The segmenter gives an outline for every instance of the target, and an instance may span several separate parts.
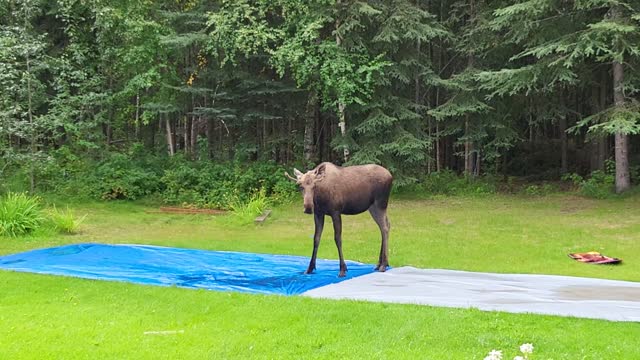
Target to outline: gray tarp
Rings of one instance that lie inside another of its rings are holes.
[[[443,270],[419,269],[408,267],[393,268],[385,273],[374,273],[305,292],[304,296],[323,298],[364,300],[371,301],[417,304],[448,307],[471,308],[519,313],[532,313],[623,321],[640,321],[640,283],[589,278],[545,275],[499,274]]]

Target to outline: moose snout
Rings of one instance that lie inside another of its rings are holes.
[[[304,209],[304,213],[308,214],[312,214],[313,212],[312,208],[308,207],[305,207]]]

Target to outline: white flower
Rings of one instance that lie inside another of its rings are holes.
[[[521,356],[517,356],[512,360],[525,360],[525,358]]]
[[[520,346],[520,351],[524,354],[532,354],[533,352],[534,347],[533,346],[531,343],[525,343]]]
[[[483,359],[486,360],[502,360],[502,351],[498,350],[493,350]]]

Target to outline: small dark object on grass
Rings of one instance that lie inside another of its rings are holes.
[[[591,251],[593,252],[579,253],[574,253],[567,255],[573,259],[584,263],[597,264],[617,264],[623,261],[622,259],[616,258],[611,258],[601,254],[598,252]]]
[[[380,229],[382,237],[379,259],[375,270],[384,272],[388,266],[388,240],[390,224],[386,213],[393,180],[391,173],[385,168],[374,164],[344,167],[337,166],[331,163],[325,162],[305,174],[294,168],[295,178],[284,172],[287,177],[296,182],[303,194],[304,213],[314,214],[315,228],[313,253],[306,274],[312,273],[316,267],[316,258],[326,215],[331,216],[333,223],[335,240],[340,261],[340,268],[339,277],[345,277],[347,269],[342,252],[342,224],[341,215],[356,215],[368,210]]]

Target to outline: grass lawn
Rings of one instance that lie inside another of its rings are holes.
[[[521,343],[532,342],[535,346],[534,359],[640,359],[640,324],[420,306],[254,295],[147,286],[0,271],[0,359],[119,359],[320,358],[481,359],[492,349],[504,349],[506,359],[513,359]],[[544,273],[640,281],[640,197],[610,200],[591,200],[565,195],[542,197],[495,196],[483,198],[444,198],[432,200],[393,199],[389,212],[391,221],[390,260],[392,266],[410,265],[418,267],[513,273]],[[149,206],[129,203],[69,204],[79,214],[88,214],[80,235],[68,236],[41,233],[22,239],[0,238],[0,254],[77,242],[132,243],[208,249],[303,255],[310,256],[312,246],[313,218],[302,213],[301,203],[276,209],[264,225],[237,226],[220,217],[148,214]],[[343,218],[344,253],[346,258],[375,264],[379,249],[379,232],[368,214]],[[596,250],[625,260],[620,266],[592,266],[569,260],[567,252]],[[329,218],[318,256],[337,259]],[[170,334],[144,334],[149,331],[178,331]]]

